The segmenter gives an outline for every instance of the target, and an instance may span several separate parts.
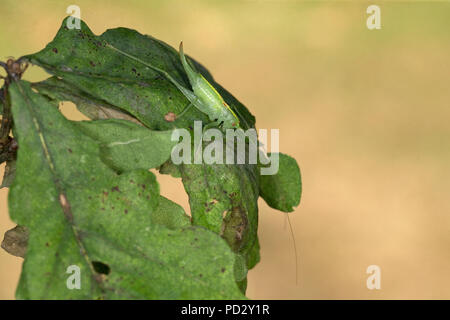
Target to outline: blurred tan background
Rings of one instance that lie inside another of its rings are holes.
[[[295,284],[295,266],[294,253],[284,214],[271,209],[260,200],[260,221],[261,261],[249,275],[248,297],[255,299],[450,299],[450,293],[450,142],[450,2],[375,2],[381,6],[382,29],[369,31],[366,26],[368,2],[302,1],[146,1],[142,0],[112,1],[51,0],[27,1],[1,0],[0,21],[0,59],[39,51],[54,37],[70,4],[80,5],[82,17],[97,35],[109,28],[124,26],[152,35],[174,46],[184,39],[186,51],[207,66],[218,81],[246,105],[256,117],[258,128],[280,128],[280,150],[295,157],[301,166],[304,187],[301,205],[290,215],[297,242],[299,258],[299,285]],[[13,299],[22,261],[0,250],[0,299]],[[161,192],[188,209],[188,201],[180,181],[160,175]],[[0,191],[0,235],[15,225],[7,217],[7,189]],[[373,264],[381,267],[381,290],[368,290],[366,268]],[[28,80],[45,79],[45,73],[34,67],[25,74]],[[73,119],[81,119],[72,104],[64,104],[64,114]]]

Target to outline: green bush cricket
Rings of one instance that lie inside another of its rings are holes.
[[[203,113],[207,115],[212,122],[208,124],[205,128],[209,127],[220,126],[224,132],[228,129],[236,129],[240,128],[240,124],[239,119],[234,112],[217,91],[199,72],[195,71],[191,64],[187,60],[183,51],[183,42],[181,42],[179,49],[180,60],[192,87],[193,91],[186,88],[177,81],[166,71],[154,66],[151,64],[118,49],[107,43],[108,47],[162,74],[188,99],[190,103],[177,117],[179,117],[187,111],[190,106],[193,106]]]
[[[208,116],[211,121],[203,127],[203,132],[212,127],[220,127],[225,134],[227,130],[241,129],[240,122],[236,114],[217,91],[200,73],[195,70],[191,63],[189,63],[184,54],[183,47],[183,42],[181,42],[179,48],[179,54],[182,65],[192,87],[193,91],[185,87],[172,77],[168,72],[119,49],[107,43],[106,46],[148,67],[164,76],[188,99],[189,104],[181,113],[177,115],[171,112],[166,115],[165,120],[171,122],[179,118],[192,106]],[[239,164],[245,162],[245,156],[237,154]],[[258,148],[258,141],[249,141],[257,150]],[[200,140],[194,154],[199,152],[202,144]],[[235,133],[239,136],[243,136],[243,130],[236,130]],[[234,151],[234,147],[227,144],[227,148]],[[249,125],[245,122],[248,129]]]

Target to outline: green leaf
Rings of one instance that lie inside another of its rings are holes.
[[[32,91],[30,84],[22,80],[10,85],[12,107],[19,147],[17,158],[17,173],[9,193],[9,211],[12,219],[29,230],[28,246],[16,295],[20,299],[211,299],[235,299],[244,298],[235,282],[233,266],[235,258],[225,241],[213,233],[199,227],[188,227],[171,230],[164,226],[154,223],[159,206],[173,206],[160,203],[159,188],[153,174],[145,170],[130,171],[119,175],[100,160],[100,150],[97,142],[83,133],[77,125],[63,117],[46,98]],[[79,266],[82,287],[78,290],[69,290],[67,284],[72,272],[70,266]],[[165,214],[179,211],[175,209]]]
[[[209,122],[208,116],[193,108],[173,122],[166,122],[165,115],[170,112],[178,114],[190,103],[165,77],[133,59],[106,46],[110,45],[126,53],[166,71],[185,87],[190,88],[189,82],[181,65],[177,51],[161,41],[126,28],[120,28],[109,30],[99,36],[94,35],[83,21],[80,30],[66,28],[64,22],[54,40],[46,48],[39,52],[25,57],[31,62],[44,68],[56,77],[49,81],[53,88],[36,85],[37,90],[57,100],[67,99],[76,103],[78,107],[88,105],[83,112],[94,120],[100,106],[115,110],[119,109],[152,130],[166,130],[176,128],[191,128],[194,120],[201,120],[205,123]],[[258,177],[256,166],[208,165],[195,167],[190,165],[176,166],[167,161],[160,168],[160,172],[182,177],[185,188],[189,195],[192,215],[194,225],[202,226],[222,236],[234,251],[245,257],[247,265],[253,267],[259,260],[259,246],[257,242],[257,199],[259,195]],[[196,67],[217,90],[238,116],[243,128],[254,127],[255,120],[248,110],[234,97],[216,82],[208,71],[201,65],[191,58]],[[68,97],[74,91],[78,97]],[[59,92],[59,98],[54,92]]]
[[[246,261],[245,257],[239,254],[236,254],[235,265],[234,270],[235,274],[235,278],[237,282],[240,282],[246,279],[248,270],[246,265]]]
[[[149,169],[158,167],[169,159],[173,148],[177,141],[171,141],[172,131],[153,131],[126,120],[110,119],[108,120],[86,121],[74,122],[80,128],[82,132],[100,143],[102,147],[102,158],[109,166],[118,171],[125,171],[137,169]]]
[[[201,164],[182,164],[180,169],[184,186],[188,194],[193,224],[202,226],[222,235],[234,252],[247,256],[257,240],[258,212],[257,202],[258,196],[258,184],[255,165],[237,165],[215,164],[211,165]]]
[[[259,187],[260,189],[260,195],[270,207],[285,212],[292,212],[295,207],[299,205],[301,196],[302,188],[301,176],[299,167],[295,159],[282,153],[279,153],[279,171],[274,175],[261,175]],[[269,158],[271,155],[269,152]]]
[[[190,217],[186,214],[181,206],[160,195],[159,204],[155,211],[152,212],[151,217],[151,223],[156,224],[163,225],[170,229],[175,229],[184,227],[191,226]]]
[[[247,267],[249,270],[256,266],[257,262],[258,264],[260,260],[260,247],[258,238],[257,237],[253,245],[250,250],[249,249],[246,259],[247,257]]]
[[[175,79],[189,88],[189,83],[180,62],[177,51],[163,42],[130,29],[120,28],[109,30],[99,36],[94,35],[84,22],[81,22],[81,29],[67,29],[65,20],[53,41],[48,44],[41,52],[24,57],[33,63],[45,68],[48,72],[61,78],[66,83],[74,87],[90,97],[103,101],[130,114],[151,129],[166,130],[176,127],[188,128],[194,119],[209,122],[207,116],[194,108],[173,122],[168,122],[163,118],[167,113],[172,112],[178,114],[190,103],[167,79],[144,65],[106,46],[109,44],[144,61],[152,64],[170,73]],[[197,64],[198,68],[211,83],[222,95],[227,102],[240,116],[243,122],[253,126],[254,118],[243,105],[224,89],[214,81],[205,68]]]
[[[79,111],[92,120],[113,119],[121,119],[130,121],[140,125],[143,125],[135,117],[111,105],[104,101],[97,99],[61,80],[56,77],[51,77],[43,81],[37,83],[33,83],[32,87],[37,90],[42,94],[57,102],[70,101],[74,103]]]

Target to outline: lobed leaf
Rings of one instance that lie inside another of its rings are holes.
[[[257,200],[258,196],[258,184],[256,170],[256,166],[251,165],[201,164],[184,164],[179,166],[184,187],[189,196],[189,200],[193,224],[203,226],[221,235],[235,252],[243,256],[248,269],[252,268],[259,260],[259,246],[257,242],[258,214]]]
[[[194,120],[209,122],[207,116],[194,108],[171,123],[164,118],[170,111],[178,115],[188,104],[188,100],[163,76],[128,56],[130,55],[163,69],[186,87],[190,86],[180,62],[177,51],[162,41],[126,28],[108,30],[100,36],[95,36],[82,20],[80,29],[67,29],[65,19],[55,38],[41,51],[23,58],[42,67],[55,76],[42,82],[33,84],[33,88],[54,101],[73,101],[81,111],[91,119],[104,119],[115,118],[132,121],[145,127],[138,129],[134,127],[125,134],[116,134],[132,124],[123,125],[120,121],[101,122],[72,124],[82,133],[98,140],[102,146],[100,150],[101,158],[111,167],[120,172],[151,166],[160,166],[160,172],[182,177],[185,188],[188,193],[194,225],[204,227],[222,236],[233,250],[243,257],[244,265],[240,266],[245,272],[259,262],[259,246],[257,236],[257,200],[259,193],[257,166],[227,165],[189,165],[175,166],[164,157],[165,150],[162,142],[148,144],[161,148],[151,155],[151,148],[140,147],[137,153],[134,143],[116,145],[112,148],[104,147],[116,141],[127,142],[137,138],[130,139],[131,131],[136,132],[140,140],[147,135],[157,136],[147,129],[163,131],[175,128],[191,128]],[[209,72],[195,60],[191,59],[195,66],[218,91],[239,117],[243,128],[254,127],[255,119],[240,102],[214,80]],[[245,291],[246,279],[241,271],[239,285]],[[165,221],[167,228],[178,223]],[[128,54],[122,54],[110,47],[110,45]],[[109,127],[105,133],[102,126]]]
[[[101,161],[99,144],[81,131],[80,126],[64,118],[49,100],[32,91],[30,84],[24,81],[15,81],[10,87],[12,107],[19,147],[17,158],[17,173],[9,193],[9,206],[11,218],[17,223],[29,230],[28,246],[16,295],[20,299],[236,299],[244,298],[235,282],[233,269],[234,255],[225,242],[215,234],[199,227],[178,227],[184,224],[180,209],[160,198],[158,185],[153,174],[145,170],[129,171],[119,175]],[[81,285],[80,290],[70,290],[67,284],[71,265],[80,269]],[[173,217],[161,223],[176,228],[172,230],[156,222],[162,220],[158,209]]]
[[[134,30],[123,28],[111,29],[99,36],[94,35],[85,23],[81,21],[81,29],[67,29],[65,19],[62,26],[53,40],[40,52],[23,57],[42,67],[52,74],[91,97],[105,102],[131,115],[150,128],[158,130],[167,130],[176,127],[190,128],[194,119],[209,122],[207,116],[193,108],[182,117],[171,123],[166,121],[164,117],[167,113],[172,112],[178,114],[189,104],[188,100],[164,77],[143,64],[110,48],[110,45],[144,61],[165,70],[184,86],[189,88],[189,83],[182,68],[177,51],[166,44],[149,36],[143,35]],[[222,95],[227,102],[240,116],[243,123],[254,126],[254,118],[242,104],[213,80],[211,75],[201,66],[196,63],[197,67],[203,74]]]
[[[301,176],[299,167],[295,159],[282,153],[279,153],[279,169],[276,175],[261,175],[259,187],[260,189],[260,195],[270,207],[285,212],[292,212],[294,207],[298,206],[300,202],[302,187]]]

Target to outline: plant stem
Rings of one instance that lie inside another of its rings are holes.
[[[13,121],[12,117],[11,106],[8,87],[11,80],[11,76],[9,75],[8,70],[4,62],[0,62],[0,65],[4,67],[8,74],[4,79],[4,86],[1,88],[0,93],[2,95],[1,99],[3,103],[3,109],[0,130],[0,163],[14,158],[14,151],[10,147],[12,139],[9,134],[12,128]]]

